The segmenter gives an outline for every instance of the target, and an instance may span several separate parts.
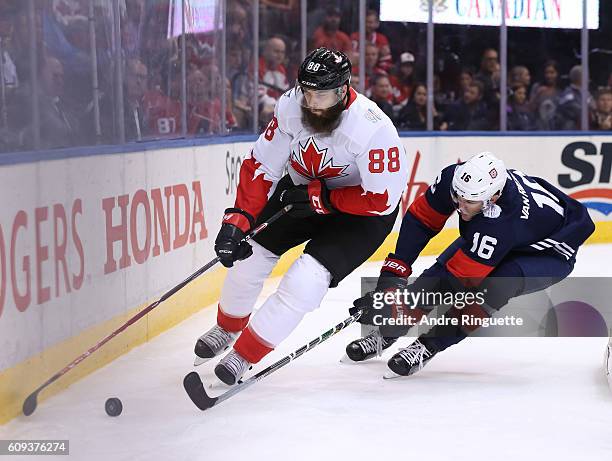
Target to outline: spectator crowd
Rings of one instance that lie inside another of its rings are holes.
[[[118,142],[122,135],[127,142],[171,137],[208,135],[242,131],[251,132],[257,114],[259,131],[268,123],[278,97],[294,85],[300,60],[300,0],[260,0],[260,43],[257,67],[253,59],[252,0],[226,0],[225,47],[221,47],[219,30],[170,34],[171,1],[126,0],[120,3],[122,86],[118,88],[113,35],[113,2],[95,1],[92,29],[89,0],[43,0],[35,2],[34,21],[29,15],[26,1],[0,0],[0,153],[38,148],[44,149]],[[398,46],[394,37],[387,36],[376,9],[367,10],[364,61],[360,62],[358,20],[347,20],[346,5],[310,0],[308,13],[309,29],[308,50],[324,45],[345,52],[353,63],[352,86],[359,88],[359,73],[363,65],[365,93],[394,121],[399,130],[426,130],[428,89],[425,83],[425,60],[422,50]],[[508,130],[580,130],[583,73],[577,59],[566,69],[553,60],[544,60],[538,69],[521,63],[521,56],[511,56],[508,75],[507,124]],[[478,62],[463,62],[455,74],[434,73],[434,130],[499,130],[500,76],[499,52],[494,46],[483,49]],[[612,130],[612,73],[597,78],[604,85],[588,85],[589,128],[593,130]],[[186,121],[183,117],[182,54],[183,47],[186,72]],[[32,28],[36,30],[35,56],[30,56]],[[225,49],[225,81],[221,69],[221,49]],[[98,71],[95,79],[91,77],[94,54]],[[258,82],[255,88],[255,68]]]

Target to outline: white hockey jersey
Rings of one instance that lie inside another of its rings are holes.
[[[236,206],[257,217],[273,192],[279,180],[288,172],[295,185],[305,185],[318,178],[323,179],[330,190],[330,203],[340,212],[359,215],[383,215],[393,213],[407,184],[408,175],[406,155],[396,129],[390,119],[369,99],[350,88],[349,102],[341,117],[340,125],[329,135],[315,134],[302,123],[301,107],[292,88],[277,101],[274,117],[256,142],[249,158],[242,164]]]

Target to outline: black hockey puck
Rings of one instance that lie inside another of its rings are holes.
[[[115,397],[106,400],[105,407],[106,412],[109,416],[113,416],[114,417],[119,416],[122,412],[122,403],[120,399]]]

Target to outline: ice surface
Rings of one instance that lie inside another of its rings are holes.
[[[105,460],[328,460],[402,459],[443,460],[608,460],[612,459],[612,395],[601,367],[606,338],[470,338],[434,358],[422,372],[412,377],[382,381],[386,361],[395,348],[380,358],[358,366],[338,363],[346,344],[360,334],[356,324],[240,394],[206,412],[200,412],[187,397],[182,387],[183,376],[193,369],[193,342],[214,323],[215,309],[203,310],[154,340],[135,349],[52,398],[41,403],[32,417],[18,417],[0,429],[0,439],[70,439],[70,459]],[[359,276],[376,276],[380,263],[368,263],[326,296],[322,308],[307,316],[291,337],[252,371],[258,371],[347,317],[347,308],[359,292]],[[612,276],[612,245],[591,245],[581,249],[573,276]],[[123,400],[123,415],[112,419],[104,413],[104,401],[113,395]],[[197,368],[206,383],[212,381],[214,361]],[[273,291],[279,280],[267,281],[260,302]],[[414,270],[417,274],[431,263],[433,258],[421,258]]]

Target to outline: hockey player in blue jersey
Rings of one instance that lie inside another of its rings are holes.
[[[473,303],[461,309],[452,307],[443,315],[458,318],[466,314],[473,318],[487,319],[514,297],[544,289],[568,276],[573,269],[578,249],[593,232],[595,227],[585,207],[541,178],[529,176],[517,170],[506,169],[502,161],[489,153],[480,153],[463,163],[445,167],[428,190],[414,201],[403,219],[395,251],[385,259],[375,290],[356,300],[351,311],[362,310],[361,323],[379,326],[382,311],[375,301],[382,294],[399,290],[455,292],[459,290],[478,290],[487,295],[484,303]],[[435,326],[428,332],[420,335],[414,343],[395,354],[388,362],[388,367],[398,375],[410,375],[418,371],[438,353],[466,338],[475,328],[468,325],[452,325]],[[410,285],[406,279],[412,273],[411,266],[426,245],[443,227],[446,221],[454,212],[458,212],[460,237],[444,251],[437,261]],[[346,348],[348,358],[357,362],[369,359],[398,340],[396,331],[389,335],[389,328],[379,327],[366,336],[350,343]],[[391,303],[383,317],[410,317],[413,325],[430,312],[433,306],[403,306]]]

